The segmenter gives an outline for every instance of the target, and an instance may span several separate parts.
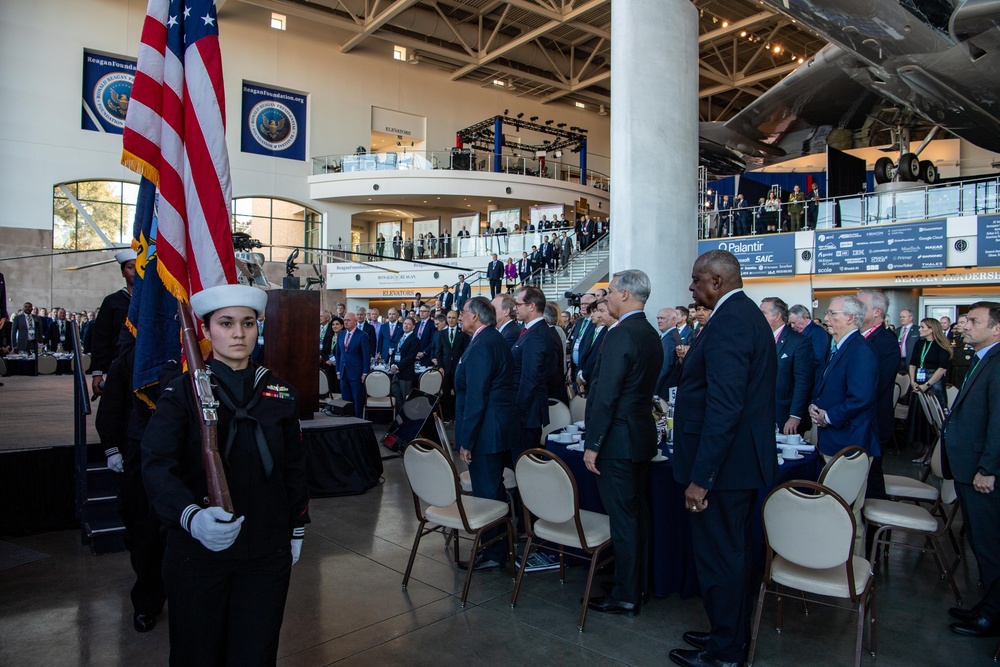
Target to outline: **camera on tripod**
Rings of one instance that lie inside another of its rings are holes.
[[[585,293],[575,293],[571,291],[566,291],[563,297],[567,299],[567,303],[569,307],[575,307],[579,309],[581,306],[581,300]]]

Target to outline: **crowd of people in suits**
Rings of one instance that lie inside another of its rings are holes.
[[[71,321],[76,323],[80,333],[82,352],[90,352],[92,340],[91,329],[99,311],[85,311],[73,312],[61,307],[55,306],[50,309],[36,307],[27,302],[10,317],[0,317],[0,353],[6,354],[12,352],[36,353],[40,350],[50,352],[72,352],[74,341],[69,329]]]
[[[777,192],[773,190],[755,204],[745,199],[741,192],[733,196],[725,194],[718,199],[707,199],[703,208],[710,221],[706,231],[710,237],[738,236],[782,232],[794,232],[815,229],[819,219],[820,203],[823,198],[817,183],[813,182],[808,194],[796,183],[783,202]]]

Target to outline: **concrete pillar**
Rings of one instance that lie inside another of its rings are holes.
[[[614,4],[612,16],[611,151],[611,220],[610,273],[629,268],[640,268],[651,277],[652,291],[647,310],[652,320],[659,308],[689,303],[690,270],[697,253],[698,81],[698,11],[689,0],[631,0]]]

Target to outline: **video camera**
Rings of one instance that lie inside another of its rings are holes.
[[[571,291],[566,291],[563,297],[567,299],[567,303],[569,307],[574,307],[579,309],[581,306],[581,300],[585,293],[575,293]]]

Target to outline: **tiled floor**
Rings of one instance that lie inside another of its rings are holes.
[[[279,655],[282,666],[402,664],[433,666],[491,664],[601,665],[605,664],[666,665],[668,650],[682,645],[680,636],[686,629],[705,629],[706,623],[699,599],[653,599],[636,619],[589,614],[585,633],[578,632],[576,623],[585,572],[574,567],[563,586],[554,572],[528,575],[516,610],[508,605],[513,583],[509,572],[475,573],[467,607],[459,606],[464,574],[452,565],[439,535],[424,539],[408,589],[400,584],[417,523],[399,459],[386,461],[385,484],[360,496],[314,500],[302,560],[294,567]],[[15,543],[50,554],[49,558],[0,573],[0,665],[166,665],[168,647],[165,615],[153,633],[137,634],[132,628],[128,592],[131,574],[126,554],[91,557],[74,530],[17,539]],[[995,641],[960,638],[949,632],[946,610],[954,601],[947,583],[940,580],[931,557],[896,548],[887,567],[879,569],[879,653],[876,661],[866,654],[864,664],[936,666],[988,664]],[[813,604],[805,616],[799,603],[786,601],[784,630],[775,634],[773,597],[767,607],[755,665],[848,665],[852,660],[856,615]],[[977,599],[974,563],[960,562],[958,576],[969,605]],[[886,468],[917,473],[916,467],[891,457]]]

